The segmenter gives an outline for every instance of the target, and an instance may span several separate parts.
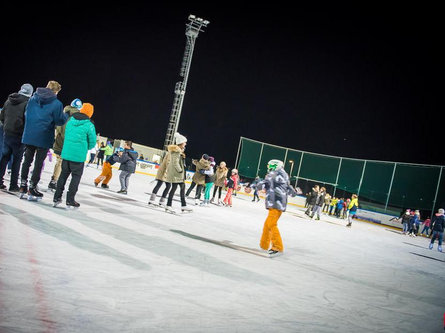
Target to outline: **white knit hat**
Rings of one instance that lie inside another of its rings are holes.
[[[440,214],[444,214],[444,209],[440,208],[439,210],[438,208],[438,213]]]
[[[187,142],[187,138],[179,133],[177,131],[174,135],[174,140],[176,145],[183,144],[181,143]]]

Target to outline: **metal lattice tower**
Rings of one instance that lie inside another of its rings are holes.
[[[196,17],[193,15],[189,15],[188,19],[189,21],[186,25],[185,35],[187,39],[183,58],[179,75],[184,79],[176,83],[174,92],[175,94],[170,118],[164,144],[164,149],[166,150],[168,145],[173,144],[174,135],[178,130],[179,121],[180,117],[189,74],[196,38],[198,37],[199,32],[203,31],[202,28],[205,28],[210,22],[201,18]]]

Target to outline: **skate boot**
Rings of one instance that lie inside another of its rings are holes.
[[[210,201],[210,203],[214,203],[214,199],[213,197]]]
[[[117,193],[122,194],[127,194],[127,190],[122,189],[118,191],[117,192]]]
[[[101,184],[101,188],[108,189],[109,189],[109,186],[106,184]]]
[[[176,214],[176,211],[174,209],[173,210],[171,206],[167,206],[166,205],[165,210],[167,213]]]
[[[195,205],[200,205],[200,200],[199,199],[195,199]]]
[[[27,195],[28,190],[28,186],[27,185],[22,183],[22,184],[19,189],[20,199],[25,198]]]
[[[10,192],[19,192],[19,187],[16,185],[12,185],[14,186],[10,186],[8,190]]]
[[[217,204],[219,206],[223,205],[222,204],[222,202],[219,198]]]
[[[430,251],[433,247],[433,243],[430,243],[429,246]]]
[[[182,213],[190,213],[194,211],[192,209],[185,206],[184,205],[181,209]]]
[[[57,183],[53,180],[52,179],[48,185],[48,189],[51,190],[56,190],[56,187]]]
[[[442,247],[440,244],[438,247],[438,251],[441,252],[442,252]]]
[[[99,184],[95,182],[94,183],[94,184],[96,188]]]
[[[152,193],[148,202],[149,205],[155,205],[156,195],[155,193]]]
[[[159,206],[163,208],[167,207],[166,206],[165,198],[162,198],[162,196],[159,202]]]
[[[76,208],[80,207],[80,204],[73,199],[74,200],[70,200],[68,201],[67,199],[66,204],[67,208]]]
[[[268,252],[269,257],[275,257],[281,254],[282,253],[276,250],[270,249]]]
[[[53,202],[53,207],[57,207],[58,205],[62,203],[62,199],[60,198],[56,199],[54,199]]]
[[[2,183],[1,185],[0,183],[0,190],[6,190],[7,186]]]
[[[34,187],[30,187],[28,191],[28,201],[34,201],[41,200],[43,196],[44,195],[35,188]]]
[[[351,225],[353,224],[349,223],[345,226],[350,227],[351,227]]]

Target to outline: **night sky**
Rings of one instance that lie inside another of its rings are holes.
[[[186,40],[184,33],[188,15],[193,14],[211,22],[197,40],[178,132],[188,137],[187,156],[198,157],[204,153],[215,156],[217,161],[226,160],[231,168],[235,161],[240,135],[277,145],[313,152],[348,157],[445,165],[443,153],[443,126],[438,119],[443,110],[444,67],[441,49],[443,27],[438,8],[338,8],[298,9],[261,7],[239,3],[232,7],[215,3],[206,8],[195,5],[172,5],[163,7],[150,5],[115,6],[93,9],[79,3],[63,9],[54,4],[55,14],[45,3],[10,13],[14,16],[10,24],[2,24],[0,92],[4,101],[10,93],[17,91],[22,83],[29,82],[35,87],[45,86],[48,80],[57,80],[63,86],[58,98],[66,105],[77,97],[95,106],[94,120],[99,134],[113,138],[120,138],[155,147],[162,148],[173,101],[175,83],[180,80],[179,72]]]

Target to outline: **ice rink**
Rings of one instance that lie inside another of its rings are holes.
[[[118,195],[118,171],[114,169],[109,191],[94,187],[93,180],[101,171],[94,167],[85,169],[76,199],[82,206],[75,211],[52,207],[52,194],[48,191],[40,203],[30,202],[4,192],[0,192],[0,332],[311,332],[443,332],[445,305],[445,254],[428,249],[429,240],[423,237],[410,238],[393,229],[356,220],[351,228],[345,227],[345,221],[323,216],[321,221],[311,221],[305,218],[301,208],[289,206],[278,222],[286,252],[277,258],[265,258],[258,245],[267,212],[262,201],[255,204],[247,195],[237,195],[232,207],[193,207],[194,213],[177,216],[147,207],[148,195],[154,185],[150,176],[139,174],[132,175],[128,195]],[[53,167],[47,161],[41,183],[41,189],[48,184]],[[175,200],[173,207],[179,209],[180,203]]]

